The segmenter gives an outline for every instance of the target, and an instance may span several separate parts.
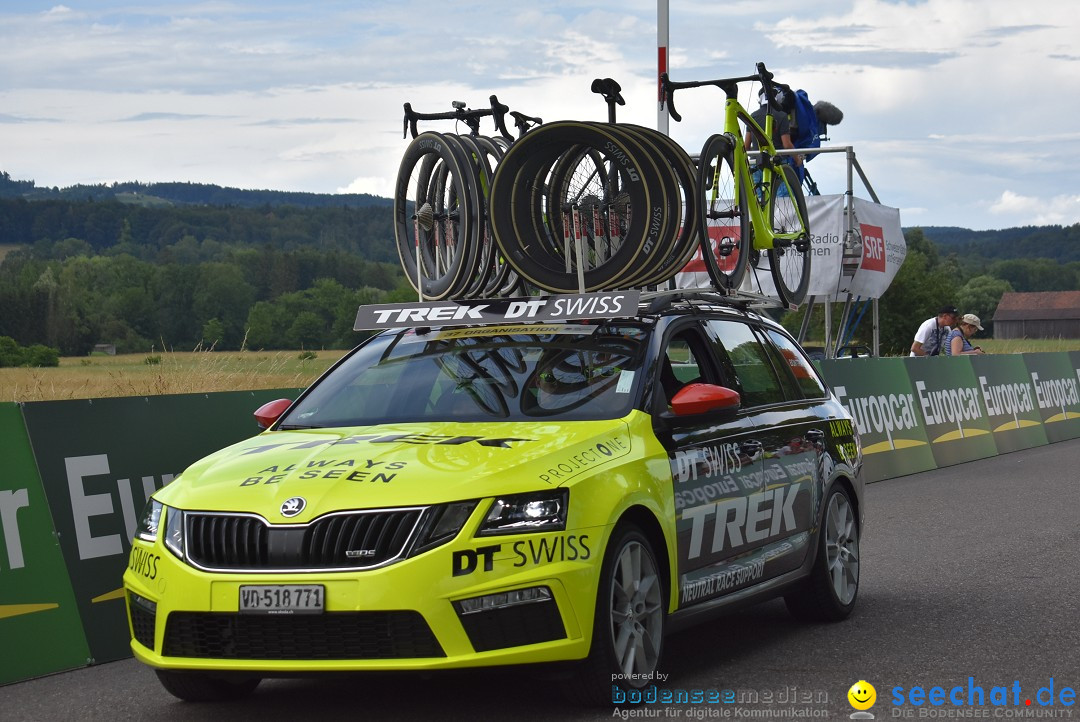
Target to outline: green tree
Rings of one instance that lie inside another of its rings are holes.
[[[908,252],[904,262],[892,283],[879,301],[879,315],[880,351],[882,355],[904,355],[909,351],[915,332],[922,321],[934,315],[941,306],[956,303],[958,271],[955,261],[948,259],[942,261],[933,245],[923,234],[922,229],[913,229],[904,234],[908,244]]]
[[[1005,280],[988,275],[980,275],[970,279],[957,291],[957,305],[961,313],[972,313],[979,316],[986,331],[992,335],[992,317],[1004,293],[1013,291],[1011,284]]]
[[[219,319],[224,328],[224,334],[220,348],[237,349],[244,340],[246,322],[255,298],[255,289],[245,280],[243,272],[239,267],[224,263],[206,263],[199,266],[199,279],[194,290],[192,308],[200,328],[211,319]]]
[[[289,347],[306,349],[321,348],[324,344],[323,340],[327,334],[327,326],[324,320],[318,314],[311,311],[301,311],[295,318],[285,334],[285,340]]]
[[[225,335],[225,330],[224,325],[219,318],[212,318],[203,325],[202,334],[202,344],[204,348],[216,348],[222,341]]]

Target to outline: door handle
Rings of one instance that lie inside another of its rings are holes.
[[[740,445],[740,450],[742,454],[752,457],[762,453],[763,449],[763,445],[762,442],[755,440],[745,440]]]
[[[804,438],[812,442],[818,442],[823,441],[825,437],[825,433],[818,429],[808,429],[804,434]]]

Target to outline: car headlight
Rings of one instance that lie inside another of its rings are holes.
[[[565,529],[568,504],[568,489],[557,489],[545,491],[499,497],[495,499],[478,531],[479,536],[519,533],[560,531]]]
[[[170,549],[180,559],[184,559],[184,516],[181,510],[169,507],[165,508],[165,532],[163,541],[166,547]]]
[[[427,518],[414,546],[413,553],[418,553],[450,541],[458,534],[472,513],[477,504],[476,500],[439,505],[430,509]]]
[[[150,499],[145,506],[137,526],[135,533],[135,538],[152,543],[156,542],[162,515],[164,505],[154,499]]]

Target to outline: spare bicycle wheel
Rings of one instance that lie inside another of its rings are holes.
[[[626,287],[626,282],[645,264],[649,264],[664,247],[663,236],[665,222],[663,210],[668,202],[656,160],[636,139],[609,126],[565,121],[539,126],[509,148],[496,170],[490,202],[494,235],[505,258],[526,282],[548,291],[569,293]],[[612,214],[628,218],[617,245],[613,242],[610,256],[603,256],[595,245],[579,249],[577,241],[586,219],[570,214],[568,223],[551,221],[547,214],[564,206],[553,170],[566,153],[582,152],[580,158],[592,158],[594,150],[603,169],[603,223],[610,233]]]
[[[403,155],[396,182],[394,200],[395,240],[403,271],[410,284],[428,300],[441,300],[461,291],[475,267],[477,247],[476,236],[477,201],[469,167],[464,164],[463,152],[457,142],[449,142],[442,134],[426,132],[413,139]]]

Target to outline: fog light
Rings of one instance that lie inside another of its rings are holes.
[[[458,601],[456,603],[462,615],[471,614],[525,604],[549,601],[553,599],[552,593],[548,587],[540,586],[482,596]]]
[[[129,593],[130,599],[133,604],[152,614],[156,614],[156,603],[153,601],[134,593]]]

